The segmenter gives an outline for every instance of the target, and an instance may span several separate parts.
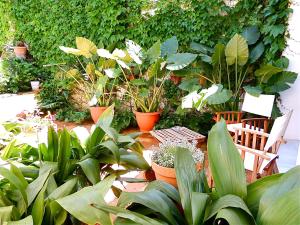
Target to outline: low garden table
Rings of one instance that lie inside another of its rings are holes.
[[[150,132],[152,136],[153,136],[161,142],[164,143],[168,141],[172,141],[177,142],[181,140],[194,141],[195,139],[198,143],[198,145],[204,142],[206,138],[204,135],[197,133],[185,127],[178,126],[167,129],[155,130],[154,130]]]

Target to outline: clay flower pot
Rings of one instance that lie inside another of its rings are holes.
[[[102,114],[108,107],[104,107],[92,106],[94,107],[90,107],[90,111],[92,119],[93,119],[94,123],[97,123],[99,118]]]
[[[155,125],[158,121],[160,117],[160,112],[152,112],[146,113],[134,111],[135,117],[136,115],[136,120],[141,132],[147,132],[151,131],[154,127]]]
[[[14,48],[14,52],[17,58],[24,58],[24,59],[26,58],[27,48],[24,46],[17,46],[15,47]]]
[[[170,168],[164,167],[159,165],[154,162],[152,162],[152,169],[154,170],[156,179],[159,180],[166,182],[177,188],[177,182],[175,168]],[[202,163],[198,162],[196,165],[197,172],[198,170],[199,172],[202,168]]]

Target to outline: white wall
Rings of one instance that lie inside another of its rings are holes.
[[[286,91],[281,93],[282,103],[284,107],[289,109],[293,109],[294,111],[285,136],[286,139],[300,140],[300,23],[300,0],[293,0],[292,3],[293,14],[291,16],[289,22],[289,31],[290,37],[288,41],[288,45],[285,51],[284,55],[289,58],[290,62],[288,70],[293,71],[299,74],[297,79],[290,89]]]

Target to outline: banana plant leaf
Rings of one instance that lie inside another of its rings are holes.
[[[239,153],[235,146],[229,133],[228,133],[226,124],[223,118],[220,122],[213,126],[213,127],[209,133],[208,140],[208,157],[210,165],[212,175],[214,180],[217,193],[220,197],[230,194],[236,195],[243,199],[247,196],[247,192],[246,179],[244,167],[243,162]]]
[[[89,224],[94,224],[98,223],[108,225],[112,225],[112,223],[109,214],[105,212],[102,212],[91,206],[93,204],[104,204],[104,197],[112,185],[114,180],[115,180],[115,176],[110,176],[105,179],[94,186],[86,187],[79,191],[75,193],[59,199],[57,201],[62,207],[76,218],[82,222]]]
[[[150,190],[148,191],[132,193],[128,192],[124,192],[122,193],[118,202],[118,206],[122,208],[132,203],[137,203],[145,206],[149,208],[155,212],[160,214],[161,215],[170,223],[175,225],[178,224],[183,224],[185,223],[179,211],[176,206],[171,199],[170,199],[163,193],[157,190]]]

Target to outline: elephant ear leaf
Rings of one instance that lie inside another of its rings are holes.
[[[251,51],[250,54],[250,63],[253,63],[257,61],[255,60],[258,60],[263,54],[265,50],[265,46],[264,46],[263,42],[258,43]]]
[[[243,199],[247,196],[246,176],[244,166],[240,154],[234,144],[232,138],[228,132],[226,124],[223,119],[215,125],[213,127],[209,133],[208,140],[208,158],[212,175],[215,183],[215,186],[218,196],[224,196],[230,194],[236,195]]]
[[[242,34],[242,35],[247,41],[249,45],[252,45],[256,43],[260,37],[260,33],[258,27],[256,26],[249,26],[251,27],[246,27]]]
[[[177,54],[173,54],[168,57],[167,62],[168,64],[166,68],[171,71],[178,70],[182,69],[186,67],[194,61],[197,57],[197,55],[196,54],[188,53],[175,53]]]
[[[176,54],[178,50],[178,41],[176,37],[174,36],[168,39],[163,43],[161,45],[161,56],[164,57],[172,54]]]
[[[235,34],[233,38],[230,40],[226,46],[225,51],[226,59],[227,63],[229,66],[235,64],[235,63],[239,65],[239,66],[243,66],[247,63],[249,56],[249,51],[247,42],[245,38],[238,34]]]
[[[90,58],[95,54],[97,53],[97,48],[95,44],[91,41],[85,38],[81,37],[76,37],[76,43],[77,47],[80,51],[81,55],[85,56],[86,58]]]

